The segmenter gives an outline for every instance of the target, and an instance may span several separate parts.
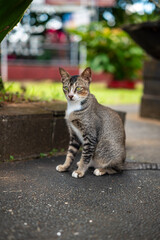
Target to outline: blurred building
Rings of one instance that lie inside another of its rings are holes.
[[[58,78],[57,73],[57,66],[64,66],[76,72],[78,66],[81,61],[85,61],[85,52],[79,50],[80,48],[79,43],[79,39],[70,36],[67,32],[67,28],[75,28],[79,26],[88,24],[92,21],[98,20],[98,8],[101,6],[113,6],[116,2],[113,0],[70,0],[34,0],[30,7],[26,12],[22,20],[10,33],[7,38],[8,62],[8,77],[10,80],[27,79],[35,79]],[[56,72],[53,72],[55,68]]]

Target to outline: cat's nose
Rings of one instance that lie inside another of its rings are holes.
[[[71,101],[73,99],[73,95],[71,94],[68,95],[68,96],[70,99]]]

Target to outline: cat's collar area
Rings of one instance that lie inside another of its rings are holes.
[[[88,100],[88,98],[85,98],[85,99],[81,101],[81,104],[82,106],[86,104]]]
[[[79,101],[68,101],[67,104],[66,116],[69,116],[72,112],[79,111],[81,110],[82,106],[81,107],[81,102]]]
[[[66,117],[68,118],[71,113],[74,112],[81,112],[88,108],[88,103],[87,105],[88,99],[88,97],[86,98],[81,101],[70,101],[66,102],[69,104],[67,104]]]

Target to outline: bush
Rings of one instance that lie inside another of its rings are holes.
[[[109,72],[114,74],[115,79],[130,79],[132,80],[138,78],[139,71],[142,67],[143,60],[144,56],[144,52],[141,48],[137,46],[129,36],[129,35],[119,28],[115,29],[111,29],[107,27],[105,23],[101,22],[96,22],[86,26],[82,26],[76,29],[69,29],[69,33],[79,36],[81,40],[80,41],[85,43],[87,47],[87,63],[94,71],[99,72]]]

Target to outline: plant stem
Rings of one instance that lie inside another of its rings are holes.
[[[0,91],[4,90],[4,86],[1,76],[0,79]]]

